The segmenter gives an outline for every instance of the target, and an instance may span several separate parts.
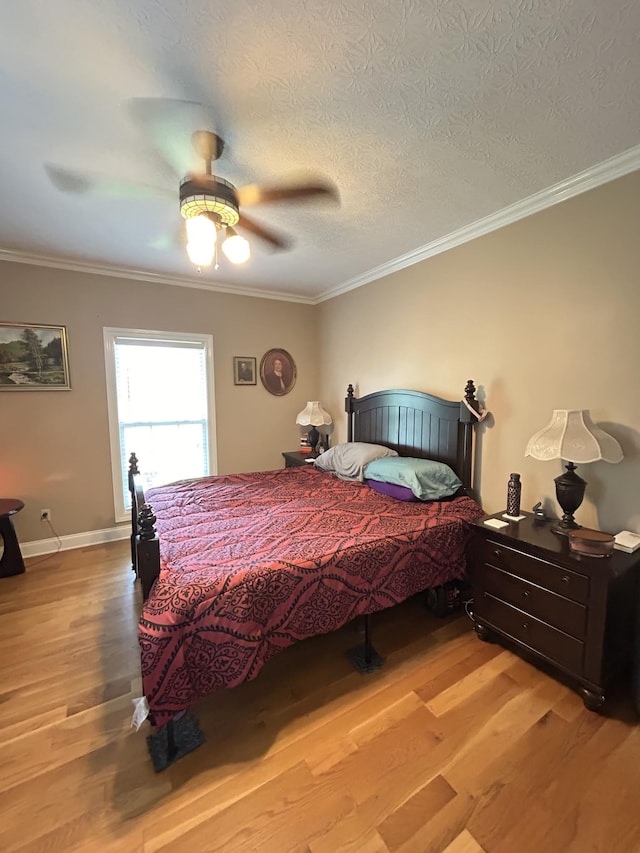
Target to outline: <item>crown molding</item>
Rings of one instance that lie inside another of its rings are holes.
[[[83,262],[72,259],[47,256],[16,250],[0,248],[0,261],[20,263],[81,273],[149,282],[155,284],[163,284],[232,294],[242,296],[308,304],[314,304],[314,300],[308,297],[292,294],[286,294],[254,288],[246,288],[218,282],[206,282],[186,277],[175,277],[139,270]]]
[[[360,287],[366,284],[401,270],[455,247],[492,232],[615,179],[640,169],[640,146],[637,146],[520,201],[424,246],[370,270],[326,292],[315,300],[317,304]]]

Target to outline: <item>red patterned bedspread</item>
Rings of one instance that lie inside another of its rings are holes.
[[[355,617],[394,605],[417,592],[463,576],[465,568],[464,549],[469,534],[464,523],[481,515],[480,507],[468,497],[433,503],[408,503],[386,498],[360,483],[346,482],[312,468],[292,468],[275,471],[205,478],[150,490],[147,497],[155,512],[161,540],[161,572],[143,608],[139,626],[144,691],[156,726],[160,725],[204,695],[254,678],[268,659],[300,639],[335,630]]]

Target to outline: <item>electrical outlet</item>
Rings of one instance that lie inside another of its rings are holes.
[[[50,523],[51,523],[51,510],[48,508],[43,508],[45,509],[41,509],[41,513],[40,518],[41,521],[46,521]]]

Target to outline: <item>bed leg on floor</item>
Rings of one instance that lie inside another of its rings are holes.
[[[175,737],[174,721],[170,720],[167,725],[167,755],[168,763],[172,763],[176,759],[177,751]]]
[[[384,660],[376,651],[371,643],[370,628],[370,613],[364,617],[364,644],[359,645],[348,650],[346,653],[347,658],[355,669],[362,674],[371,672],[375,669],[382,667]]]
[[[147,743],[151,759],[156,772],[163,770],[185,755],[194,750],[204,742],[204,734],[200,728],[197,719],[191,714],[187,713],[171,720],[154,734],[147,737]]]

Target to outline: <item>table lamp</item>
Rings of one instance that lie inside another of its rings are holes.
[[[544,461],[555,459],[566,460],[566,472],[555,478],[557,500],[563,511],[562,519],[551,528],[555,533],[568,534],[570,530],[581,527],[575,522],[574,514],[582,503],[587,482],[575,473],[576,463],[586,463],[602,460],[616,464],[623,459],[622,450],[617,440],[594,424],[591,419],[588,410],[554,410],[550,423],[530,438],[526,447],[525,455]]]
[[[320,433],[316,427],[332,425],[332,418],[321,406],[319,401],[308,401],[304,409],[296,416],[296,423],[302,426],[309,426],[311,427],[308,433],[309,446],[311,447],[313,456],[318,456],[317,448],[320,438]]]

